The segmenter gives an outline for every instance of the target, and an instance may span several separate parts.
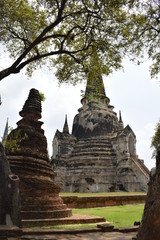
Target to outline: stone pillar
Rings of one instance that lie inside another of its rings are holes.
[[[149,184],[148,189],[143,216],[142,220],[137,236],[137,240],[159,240],[160,238],[160,147],[158,148],[156,159],[156,168],[151,171]]]
[[[19,187],[19,179],[17,175],[13,175],[11,172],[5,153],[2,143],[0,143],[0,225],[6,225],[10,226],[14,225],[20,227],[21,227],[20,207]]]

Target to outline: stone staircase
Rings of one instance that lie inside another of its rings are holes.
[[[137,167],[148,180],[149,180],[149,176],[150,172],[148,168],[144,165],[142,161],[139,159],[136,160],[132,158],[132,160]]]
[[[104,159],[106,160],[112,156],[115,157],[116,155],[112,147],[112,145],[108,140],[107,138],[99,138],[100,137],[96,138],[84,139],[79,140],[75,146],[71,156],[70,161],[75,161],[80,158],[83,159],[87,158],[96,160],[99,159]],[[96,165],[96,162],[95,163]]]
[[[80,139],[76,144],[69,160],[67,164],[67,180],[66,191],[75,191],[79,192],[84,191],[92,192],[109,191],[114,191],[116,183],[116,154],[109,139],[104,137],[94,137],[87,139],[89,138]]]
[[[29,228],[34,226],[39,227],[50,226],[61,225],[82,224],[101,223],[106,221],[104,217],[94,216],[82,215],[76,214],[71,215],[73,216],[57,219],[59,218],[46,219],[48,218],[41,220],[43,219],[39,219],[29,220],[28,219],[22,220],[23,228]]]

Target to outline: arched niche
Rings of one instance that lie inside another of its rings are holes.
[[[128,136],[128,150],[131,157],[136,155],[135,140],[134,136],[131,134]]]

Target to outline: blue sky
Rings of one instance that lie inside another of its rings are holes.
[[[103,78],[105,86],[106,94],[110,99],[110,103],[115,107],[114,111],[118,114],[120,109],[125,127],[128,123],[137,137],[137,154],[141,160],[143,158],[145,163],[149,169],[155,166],[155,160],[151,159],[152,151],[150,148],[151,138],[154,133],[154,129],[156,124],[160,118],[159,105],[160,107],[160,81],[150,78],[149,69],[149,61],[137,66],[128,61],[124,61],[124,71],[119,71],[115,72],[108,77]],[[81,107],[80,98],[81,100],[81,90],[85,90],[85,83],[79,84],[76,86],[68,85],[64,84],[59,87],[56,79],[54,73],[43,70],[39,70],[34,73],[31,79],[29,81],[22,70],[22,73],[10,76],[0,82],[0,93],[2,97],[2,104],[0,107],[0,135],[2,137],[7,117],[9,118],[9,126],[16,128],[16,122],[20,120],[19,112],[21,110],[31,88],[35,88],[44,93],[46,98],[45,102],[42,105],[42,120],[44,124],[42,127],[45,131],[48,143],[49,154],[51,157],[52,151],[52,142],[56,129],[62,130],[65,118],[65,114],[67,114],[69,126],[71,131],[74,116],[77,114],[77,110]],[[2,69],[8,65],[10,61],[8,58],[3,55],[0,59],[0,68]]]

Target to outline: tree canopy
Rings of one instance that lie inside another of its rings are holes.
[[[70,82],[75,83],[79,80],[84,79],[89,71],[88,68],[93,49],[96,49],[97,54],[99,61],[99,70],[101,74],[110,74],[114,69],[116,70],[122,67],[122,61],[125,56],[129,56],[130,58],[143,57],[143,53],[147,51],[149,58],[153,59],[152,72],[153,77],[160,71],[160,58],[159,49],[160,41],[159,36],[160,10],[159,1],[155,0],[142,1],[136,0],[41,0],[0,0],[0,41],[5,47],[13,60],[13,64],[0,72],[0,80],[11,74],[20,72],[22,68],[26,67],[26,71],[30,76],[34,70],[46,64],[51,69],[56,68],[56,75],[60,82]]]
[[[134,25],[134,29],[132,33],[132,38],[131,43],[132,47],[131,51],[137,56],[141,57],[142,59],[147,57],[151,59],[152,60],[152,64],[150,69],[151,71],[151,77],[153,77],[157,76],[160,71],[160,1],[158,0],[144,0],[140,1],[137,1],[137,2],[134,7],[135,10],[131,17],[131,21],[132,21]]]

